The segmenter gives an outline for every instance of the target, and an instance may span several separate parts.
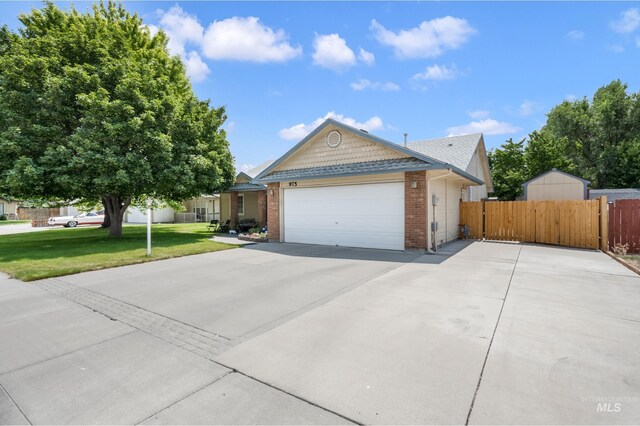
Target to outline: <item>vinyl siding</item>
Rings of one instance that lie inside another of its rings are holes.
[[[526,193],[526,200],[582,200],[585,198],[584,183],[580,180],[562,173],[552,172],[528,182]]]
[[[328,126],[308,142],[289,158],[275,168],[273,171],[299,169],[357,163],[409,157],[398,152],[391,150],[380,144],[369,141],[350,132],[338,129],[332,126]],[[339,130],[342,136],[341,144],[334,148],[329,147],[326,142],[326,136],[333,130]]]

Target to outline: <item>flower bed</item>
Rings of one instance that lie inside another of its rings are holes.
[[[268,242],[267,235],[266,233],[241,233],[243,234],[239,234],[237,238],[240,240],[256,242]]]

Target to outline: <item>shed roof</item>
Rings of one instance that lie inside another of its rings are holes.
[[[589,198],[594,199],[598,198],[603,195],[607,196],[607,201],[613,201],[625,199],[640,199],[640,188],[622,188],[620,189],[594,189],[589,191]]]
[[[579,180],[585,184],[585,186],[589,184],[591,182],[590,181],[563,171],[560,170],[556,168],[552,168],[552,169],[533,178],[529,180],[522,184],[522,186],[526,188],[530,183],[549,174],[554,172],[559,173],[572,178]]]

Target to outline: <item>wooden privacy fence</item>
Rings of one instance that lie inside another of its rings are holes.
[[[609,250],[613,251],[616,245],[628,245],[627,251],[630,253],[640,253],[640,199],[618,200],[609,204]]]
[[[460,218],[461,224],[470,226],[470,238],[509,241],[532,242],[574,247],[606,250],[607,235],[607,222],[606,197],[597,200],[525,201],[460,202]]]

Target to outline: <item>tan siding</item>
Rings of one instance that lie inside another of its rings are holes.
[[[326,186],[347,185],[370,183],[400,182],[404,181],[404,173],[391,173],[389,174],[385,174],[367,175],[347,177],[333,178],[318,179],[298,181],[296,183],[296,187],[302,188],[303,187]],[[286,188],[290,185],[287,181],[281,184]]]
[[[333,148],[329,147],[326,142],[326,137],[329,132],[337,129],[332,126],[328,126],[308,142],[289,158],[275,168],[274,171],[279,170],[288,170],[365,162],[391,159],[404,158],[407,156],[387,148],[380,144],[366,140],[366,139],[342,129],[338,129],[342,135],[342,141],[337,147]]]
[[[431,234],[431,223],[433,220],[433,214],[432,195],[435,194],[439,199],[435,209],[435,221],[438,222],[438,229],[436,233],[436,241],[438,245],[457,239],[458,235],[459,213],[460,209],[459,206],[460,198],[464,195],[463,186],[464,182],[459,178],[453,176],[445,178],[442,178],[428,183],[428,229]],[[427,179],[440,175],[443,172],[434,172],[427,172]]]
[[[223,223],[230,219],[231,218],[230,213],[230,194],[228,193],[223,193],[221,194],[220,195],[220,221]]]
[[[246,219],[254,219],[258,220],[258,197],[257,192],[246,192],[240,194],[244,195],[244,214],[239,214],[239,220]]]
[[[0,199],[0,203],[4,205],[4,214],[8,215],[11,214],[17,214],[18,205],[19,204],[15,202],[11,202],[4,199]]]
[[[552,172],[530,182],[527,187],[527,200],[582,200],[585,198],[584,189],[584,183],[578,179],[556,172]]]
[[[486,181],[486,177],[484,174],[484,170],[481,158],[479,153],[477,148],[466,171],[467,172],[483,181]],[[465,201],[479,201],[488,196],[486,184],[478,186],[469,186],[467,193],[465,196]]]

